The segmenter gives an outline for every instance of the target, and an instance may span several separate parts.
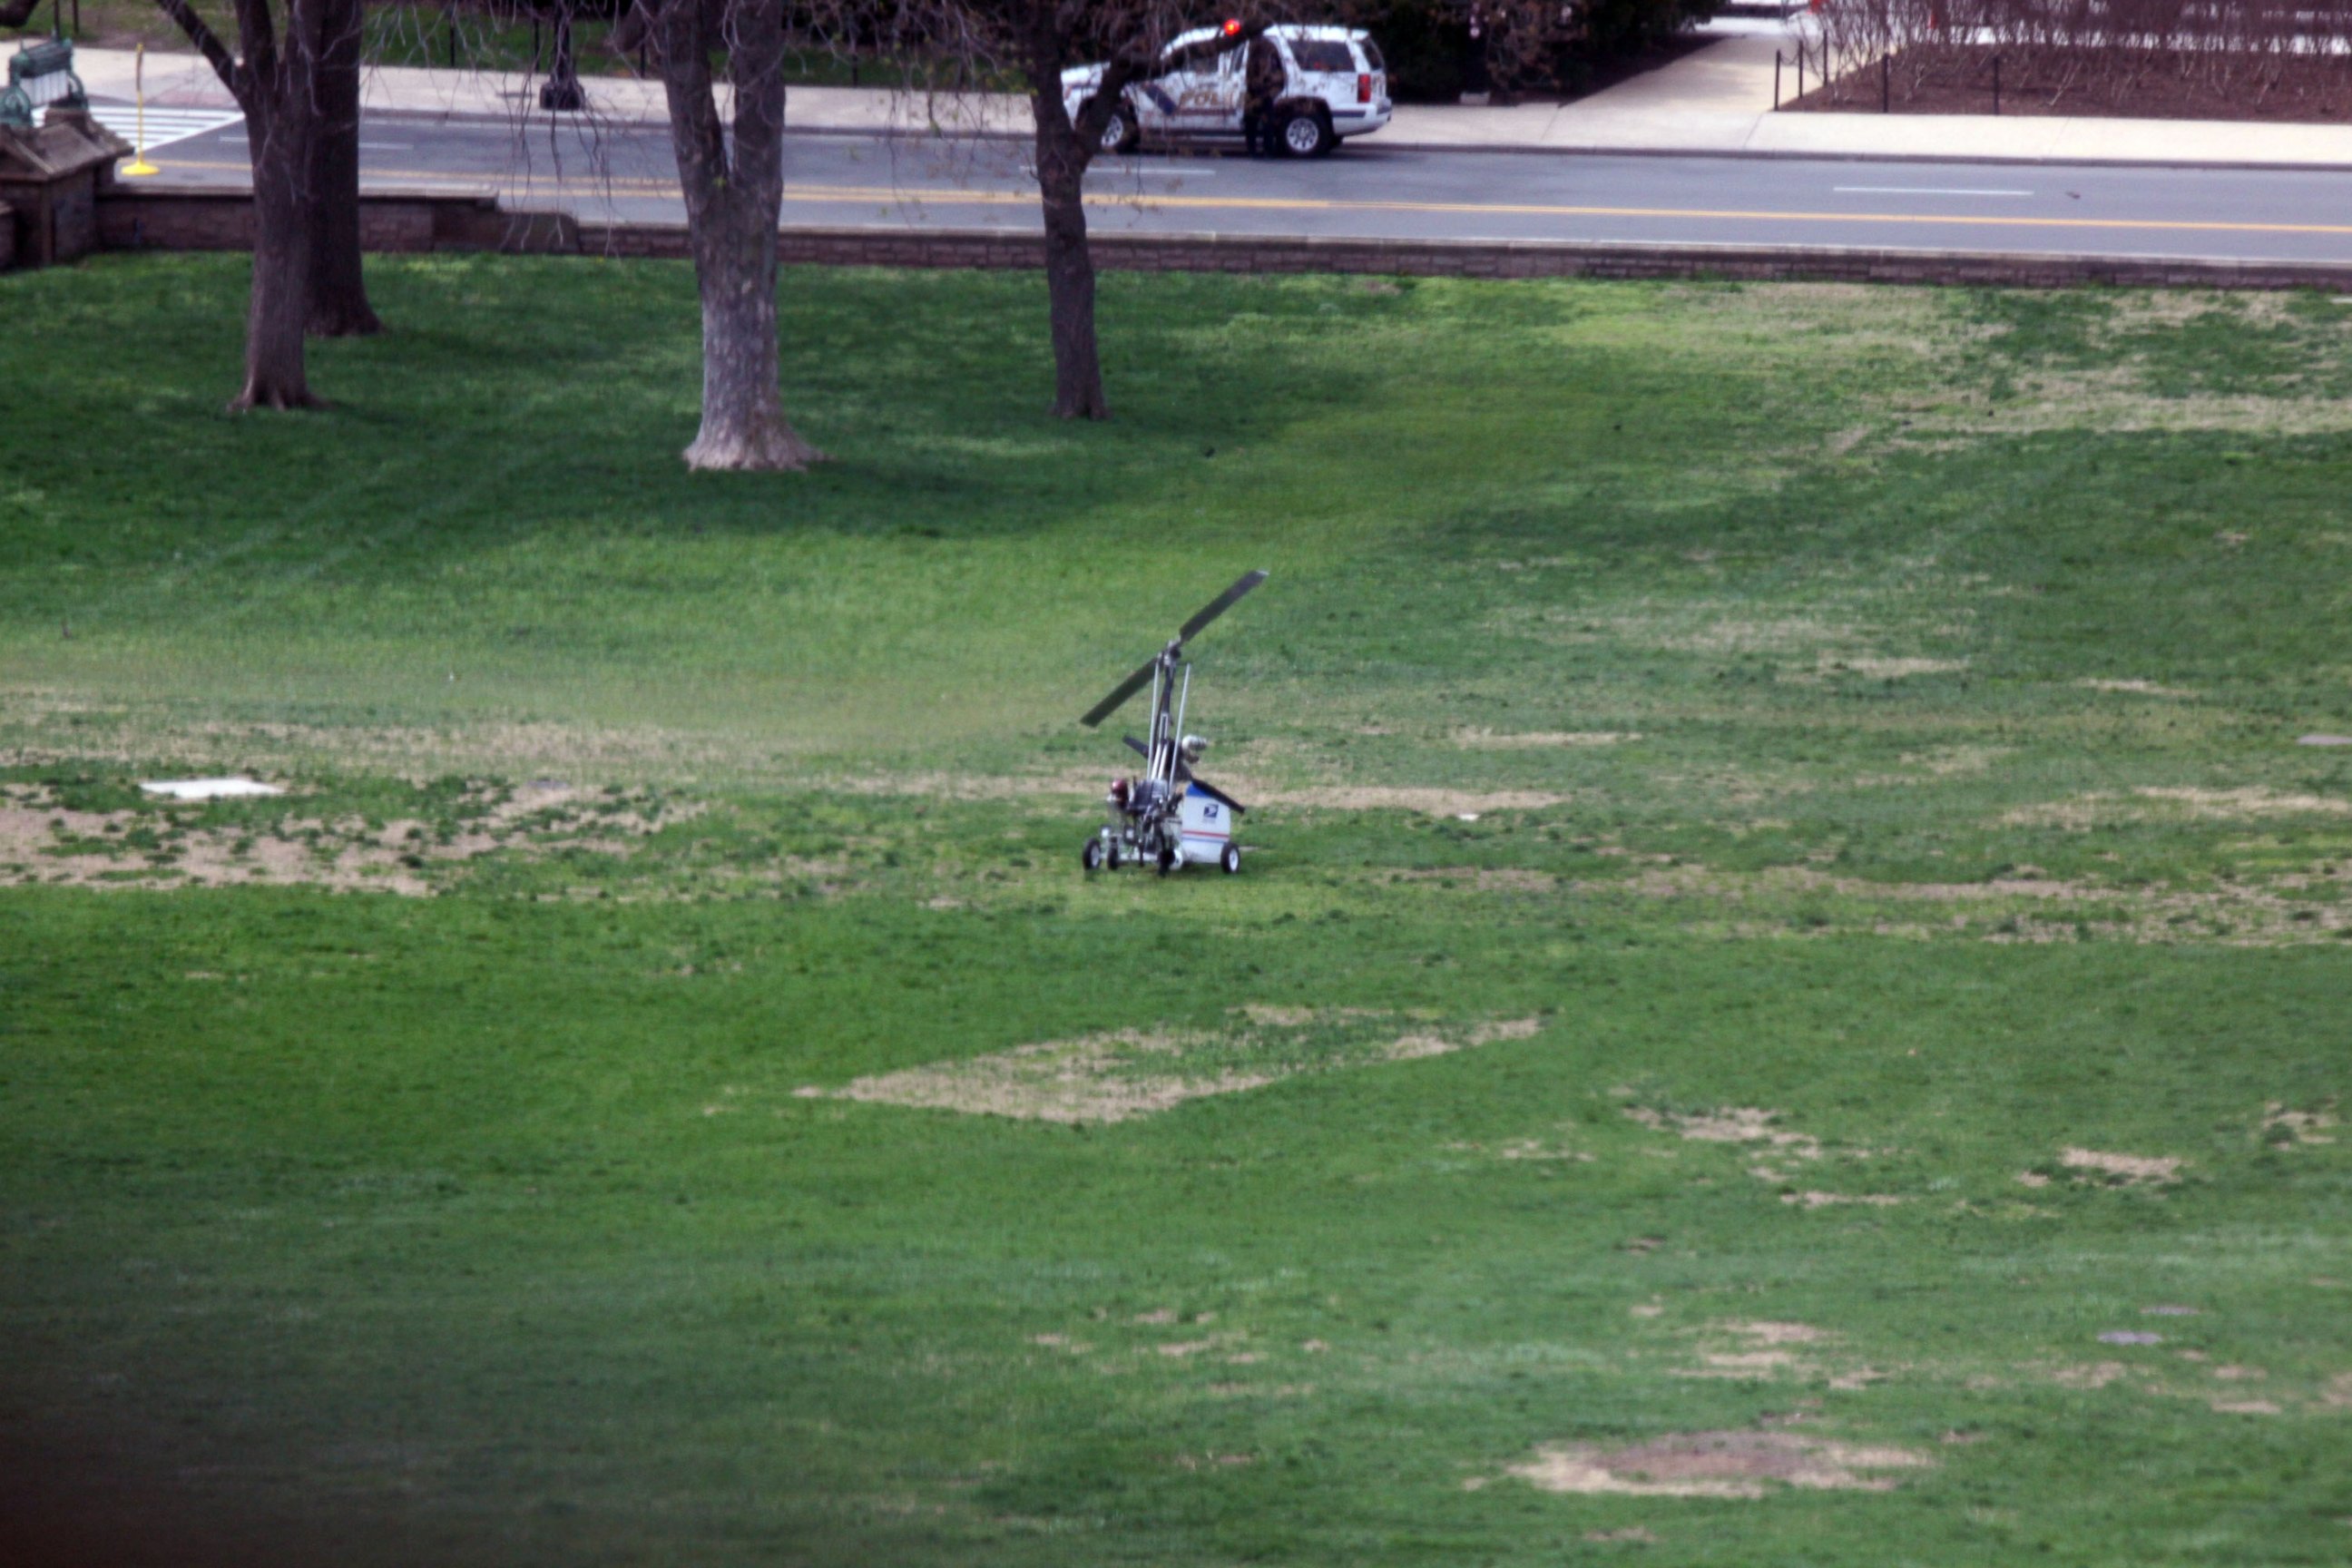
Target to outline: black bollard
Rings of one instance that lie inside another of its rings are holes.
[[[541,90],[540,103],[542,110],[552,112],[577,112],[585,108],[584,97],[576,71],[572,49],[571,12],[568,6],[558,12],[555,24],[554,59],[549,78]]]

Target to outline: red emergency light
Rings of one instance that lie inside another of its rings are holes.
[[[1223,23],[1222,32],[1224,37],[1231,37],[1238,35],[1244,25],[1237,18],[1229,18]]]

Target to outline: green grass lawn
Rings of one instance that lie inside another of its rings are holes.
[[[2321,297],[1108,277],[1102,300],[1114,423],[1055,424],[1036,278],[854,271],[787,275],[787,405],[834,461],[804,477],[688,475],[698,384],[692,277],[670,265],[440,258],[373,265],[387,336],[314,349],[325,414],[232,417],[244,278],[234,259],[120,258],[0,280],[9,427],[0,474],[0,1560],[873,1563],[2319,1564],[2352,1545],[2352,747],[2298,743],[2352,732],[2352,316]],[[1215,740],[1206,773],[1252,804],[1245,875],[1083,879],[1076,853],[1124,750],[1075,716],[1247,567],[1273,579],[1200,640],[1192,724]],[[281,799],[158,807],[135,779],[242,769],[290,786]]]

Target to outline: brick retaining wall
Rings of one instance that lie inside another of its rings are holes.
[[[1839,247],[1310,238],[1253,236],[1098,234],[1092,238],[1096,264],[1106,270],[1359,273],[1508,279],[1555,278],[1794,279],[2042,288],[2088,284],[2269,289],[2305,287],[2352,293],[2352,264],[2257,263],[2013,254],[1958,254]],[[504,211],[493,196],[422,191],[370,193],[362,198],[362,244],[380,253],[463,250],[673,258],[689,255],[683,223],[580,224],[568,214]],[[779,254],[786,264],[961,268],[1034,268],[1042,267],[1041,237],[992,230],[794,226],[782,230]],[[251,245],[251,199],[245,192],[145,186],[112,188],[100,197],[100,242],[110,248],[246,249]]]
[[[566,214],[504,211],[492,195],[386,191],[367,193],[362,197],[361,226],[362,248],[381,253],[478,250],[572,254],[581,250],[578,225]],[[100,242],[108,249],[250,250],[253,240],[253,202],[249,193],[234,190],[117,185],[102,193],[100,206]]]

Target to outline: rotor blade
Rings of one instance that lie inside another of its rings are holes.
[[[1267,579],[1268,574],[1261,570],[1247,573],[1219,596],[1184,623],[1178,635],[1178,641],[1189,640],[1258,585]]]
[[[1157,656],[1148,660],[1081,719],[1081,723],[1088,727],[1097,726],[1152,679],[1159,661]]]
[[[1189,778],[1190,787],[1196,789],[1223,805],[1237,816],[1245,813],[1248,808],[1215,786],[1195,776]]]
[[[1139,754],[1149,757],[1150,748],[1146,742],[1130,735],[1123,738],[1126,744]]]

